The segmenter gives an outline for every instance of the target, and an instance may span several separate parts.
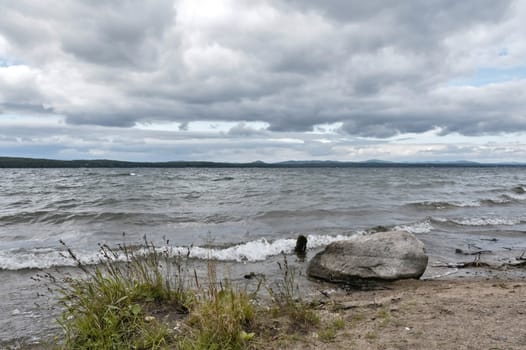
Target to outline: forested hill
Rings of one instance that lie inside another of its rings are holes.
[[[243,166],[243,164],[236,164],[209,162],[202,162],[198,161],[194,162],[181,161],[171,162],[134,162],[110,160],[103,159],[97,160],[58,160],[46,159],[26,158],[0,157],[0,168],[84,168],[124,168],[147,167],[163,167],[167,168],[178,167],[230,167]]]
[[[331,167],[484,167],[507,166],[518,166],[525,167],[526,163],[479,163],[466,161],[444,162],[414,162],[398,163],[385,161],[375,160],[359,162],[317,161],[290,161],[275,163],[266,163],[259,161],[244,163],[211,162],[207,161],[182,161],[160,162],[134,162],[110,160],[58,160],[30,158],[0,157],[0,168],[113,168],[182,168],[189,167],[244,168],[308,168]]]

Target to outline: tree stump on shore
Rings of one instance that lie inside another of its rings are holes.
[[[299,235],[297,239],[296,244],[294,251],[296,254],[300,259],[304,259],[306,255],[307,242],[307,238],[303,235]]]

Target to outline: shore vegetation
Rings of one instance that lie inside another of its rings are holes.
[[[320,318],[315,306],[303,300],[296,283],[296,270],[289,265],[285,255],[280,266],[281,276],[277,282],[270,283],[263,278],[259,278],[256,289],[249,291],[228,280],[218,278],[215,260],[208,260],[207,276],[204,281],[199,279],[196,271],[189,268],[188,255],[173,255],[167,247],[160,248],[145,240],[141,246],[120,245],[116,250],[105,245],[100,245],[101,263],[93,267],[83,264],[73,251],[64,244],[70,257],[75,260],[82,273],[62,278],[53,278],[53,291],[58,293],[62,312],[58,321],[63,331],[63,338],[58,341],[57,349],[261,349],[284,346],[291,339],[303,336],[320,328]],[[322,329],[322,339],[333,339],[332,331]]]

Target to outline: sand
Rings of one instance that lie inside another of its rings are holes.
[[[273,344],[277,347],[295,349],[526,349],[526,281],[522,279],[513,279],[494,277],[485,279],[469,278],[459,278],[444,280],[409,280],[392,283],[385,289],[365,291],[345,291],[341,289],[320,289],[322,324],[328,331],[317,331],[284,344]],[[343,320],[344,327],[340,321],[339,327],[332,326],[338,319]],[[321,291],[328,293],[328,297],[322,295]]]

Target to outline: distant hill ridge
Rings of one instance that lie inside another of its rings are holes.
[[[243,163],[214,162],[208,161],[180,161],[158,162],[140,162],[122,161],[102,159],[90,160],[62,160],[31,158],[0,157],[0,168],[135,168],[139,167],[150,168],[184,168],[189,167],[244,168],[303,168],[326,167],[441,167],[480,167],[513,166],[521,167],[526,166],[526,163],[480,163],[462,160],[456,161],[434,161],[412,162],[393,162],[375,159],[364,161],[354,162],[307,160],[295,160],[273,163],[266,163],[258,160],[253,162]]]

